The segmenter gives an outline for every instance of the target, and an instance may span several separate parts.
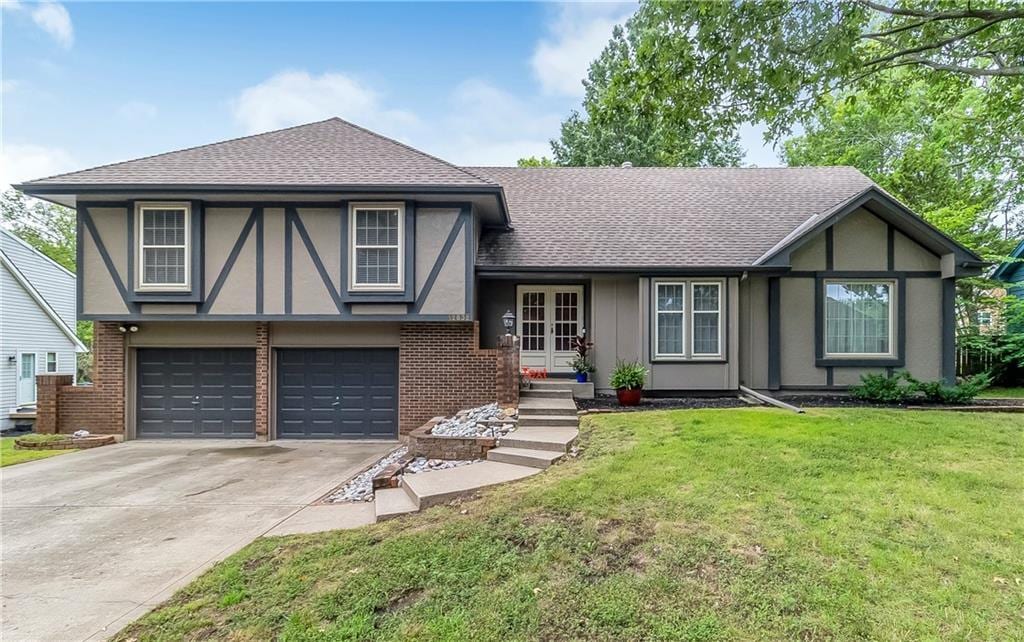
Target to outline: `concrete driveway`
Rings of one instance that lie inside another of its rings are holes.
[[[391,443],[355,442],[255,442],[251,441],[136,441],[2,468],[2,639],[7,642],[18,640],[67,640],[104,639],[170,596],[177,589],[214,563],[271,529],[395,446]]]

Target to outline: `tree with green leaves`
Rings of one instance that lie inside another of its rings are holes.
[[[520,158],[517,162],[517,167],[523,168],[552,167],[556,165],[553,160],[546,156],[536,157],[538,156],[532,156],[530,157]]]

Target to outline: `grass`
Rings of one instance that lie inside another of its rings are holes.
[[[120,634],[120,640],[556,640],[588,639],[743,640],[1024,640],[1024,429],[1019,416],[865,409],[813,410],[802,416],[766,409],[649,412],[593,416],[583,421],[582,454],[530,479],[491,490],[481,498],[356,530],[259,540],[224,561]]]
[[[0,467],[4,467],[17,464],[64,454],[75,451],[69,450],[15,450],[14,445],[15,437],[4,437],[0,439]],[[24,435],[19,438],[31,438],[35,440],[46,441],[52,435]],[[65,436],[54,436],[60,438]]]
[[[1024,399],[1024,387],[991,387],[984,390],[979,394],[979,398],[1001,398]]]

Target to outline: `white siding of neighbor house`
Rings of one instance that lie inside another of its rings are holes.
[[[18,355],[27,351],[36,355],[36,373],[46,374],[46,352],[57,352],[57,374],[74,374],[76,369],[76,346],[21,285],[5,266],[0,266],[0,427],[7,428],[11,423],[7,416],[17,402]],[[75,328],[75,277],[0,229],[0,247],[11,261],[55,311],[71,328]]]

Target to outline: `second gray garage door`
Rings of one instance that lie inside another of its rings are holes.
[[[398,351],[394,349],[277,349],[277,438],[335,439],[393,439],[397,437],[398,396]]]

